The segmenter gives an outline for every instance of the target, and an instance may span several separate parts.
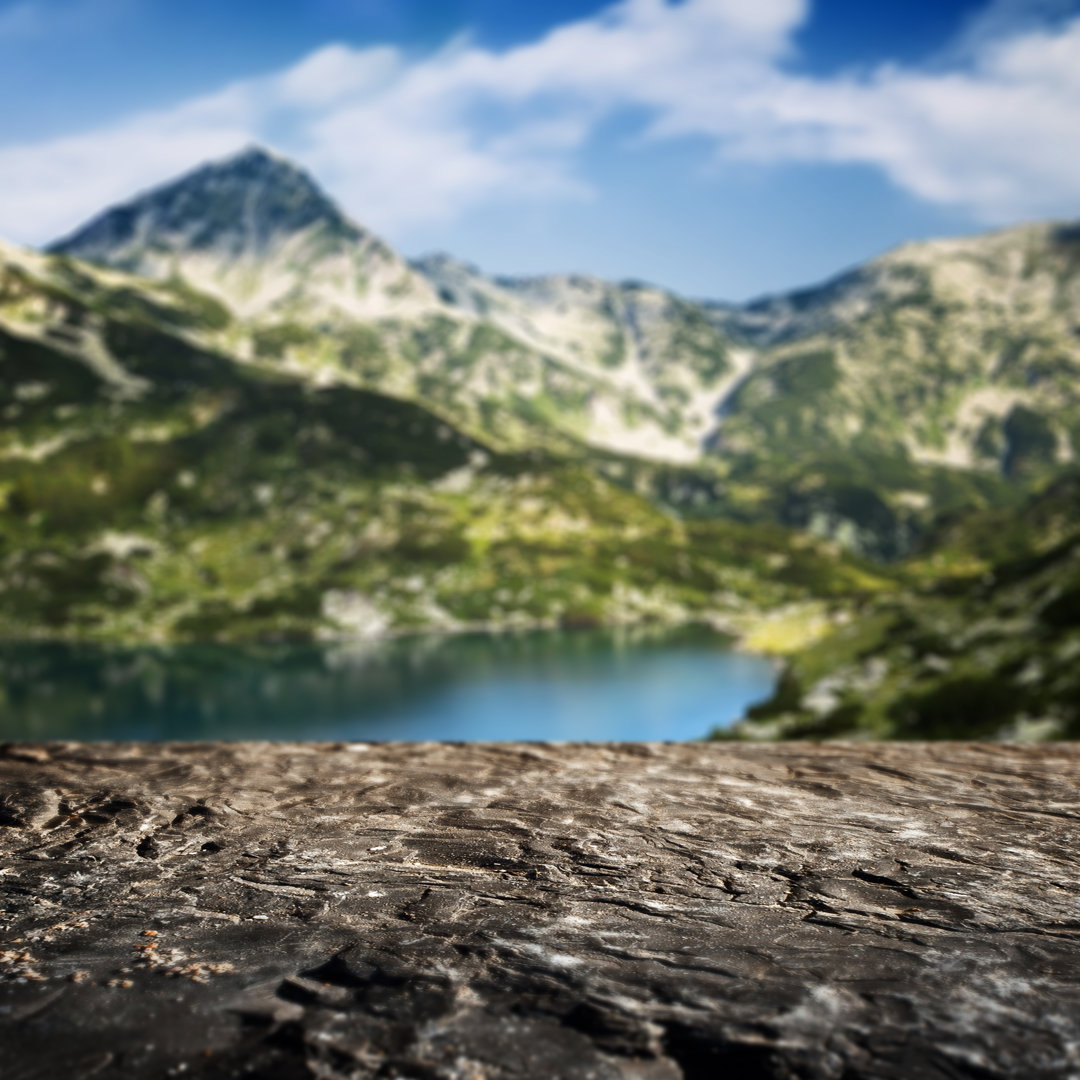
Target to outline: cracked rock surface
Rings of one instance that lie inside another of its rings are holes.
[[[1080,1076],[1080,745],[864,744],[68,744],[0,746],[0,1055],[4,1080],[169,1077],[677,1080],[900,1080],[1015,1077],[1031,1080]]]

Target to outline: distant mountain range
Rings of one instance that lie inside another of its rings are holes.
[[[1080,446],[1080,225],[1042,223],[964,239],[909,244],[816,288],[740,305],[688,299],[651,285],[570,275],[497,279],[443,254],[408,262],[341,211],[300,167],[256,147],[115,206],[41,253],[0,246],[0,635],[108,637],[304,638],[474,626],[570,625],[640,619],[706,618],[741,632],[764,625],[793,649],[864,607],[944,579],[927,569],[949,534],[948,580],[997,565],[970,537],[957,548],[951,522],[1011,513],[1071,470]],[[820,716],[788,696],[784,716]]]
[[[197,290],[221,302],[229,318],[202,342],[241,359],[302,374],[320,384],[360,385],[423,403],[471,433],[505,449],[583,447],[680,464],[705,464],[728,483],[718,499],[726,513],[746,519],[768,517],[838,538],[856,550],[888,558],[905,552],[936,511],[997,498],[998,480],[1040,475],[1074,458],[1080,445],[1080,225],[1033,225],[977,237],[907,245],[819,287],[739,306],[689,300],[652,286],[570,275],[495,279],[445,255],[407,262],[343,213],[300,168],[268,151],[252,149],[113,208],[48,250],[150,279]]]
[[[464,425],[508,446],[520,447],[541,441],[592,445],[681,461],[697,459],[738,361],[728,356],[732,345],[709,311],[657,289],[569,276],[526,280],[489,279],[469,266],[441,256],[408,263],[341,212],[303,171],[267,151],[256,149],[206,167],[104,214],[49,250],[158,281],[181,281],[223,302],[233,318],[216,343],[249,360],[282,364],[321,380],[373,386],[430,403]]]

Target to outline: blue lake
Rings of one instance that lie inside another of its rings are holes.
[[[732,651],[727,640],[699,626],[669,630],[644,628],[413,637],[368,644],[243,646],[210,644],[167,647],[111,648],[89,645],[0,643],[0,739],[17,739],[634,740],[684,740],[698,738],[739,718],[747,706],[771,694],[776,670],[768,660]]]

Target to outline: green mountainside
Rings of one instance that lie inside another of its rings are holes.
[[[1044,483],[1057,469],[1075,459],[1080,443],[1080,228],[1039,224],[976,237],[907,245],[817,289],[755,304],[728,317],[727,330],[759,343],[759,361],[728,401],[711,448],[749,489],[749,497],[790,525],[833,536],[866,553],[890,559],[911,551],[939,513],[976,506],[1004,505]]]
[[[793,659],[787,666],[773,699],[751,710],[750,718],[724,736],[739,738],[1079,738],[1080,727],[1080,476],[1065,476],[1025,505],[1021,514],[991,512],[972,516],[943,530],[931,554],[904,566],[905,587],[862,603],[843,626]]]
[[[681,521],[576,457],[542,449],[509,452],[486,444],[416,403],[342,383],[324,384],[296,372],[231,358],[198,344],[228,317],[217,302],[172,282],[156,285],[60,258],[0,250],[0,416],[0,635],[73,636],[115,640],[292,639],[476,626],[589,625],[649,618],[675,621],[702,617],[728,626],[776,605],[859,592],[879,579],[818,541],[781,530],[723,521]],[[641,465],[607,457],[603,469],[648,476]]]
[[[904,246],[818,287],[741,306],[688,300],[650,285],[570,275],[497,279],[442,254],[408,262],[347,216],[295,165],[258,147],[200,169],[106,212],[42,254],[0,247],[0,636],[122,640],[290,640],[485,626],[499,628],[699,619],[733,631],[748,647],[790,656],[778,692],[733,734],[758,737],[1046,735],[1077,732],[1075,540],[1080,524],[1074,464],[1080,445],[1080,226],[1047,224]]]

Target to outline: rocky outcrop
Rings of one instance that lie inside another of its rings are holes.
[[[822,1080],[1021,1077],[1033,1080],[1080,1076],[1080,883],[1076,870],[1080,749],[1074,746],[888,745],[9,744],[0,751],[1,1035],[6,1080],[40,1077],[483,1078],[751,1078]]]

